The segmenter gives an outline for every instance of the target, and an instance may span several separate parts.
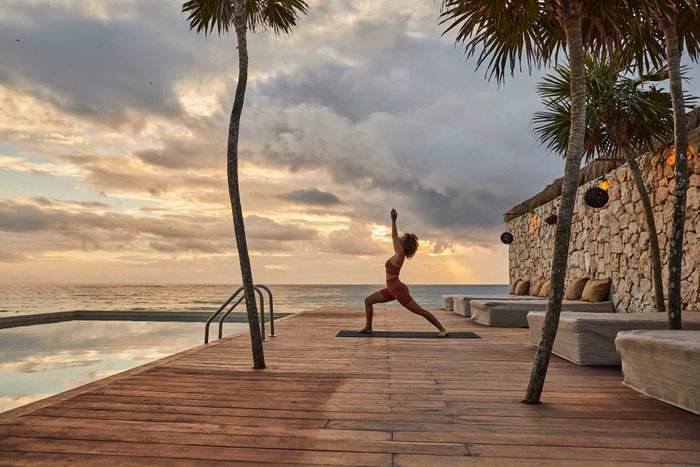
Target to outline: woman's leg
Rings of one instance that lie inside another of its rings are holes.
[[[427,320],[437,328],[440,332],[437,336],[442,337],[447,336],[447,332],[438,319],[431,313],[427,310],[423,308],[415,302],[412,298],[409,302],[401,304],[410,311],[421,316]]]
[[[372,334],[373,305],[379,303],[383,303],[388,302],[394,300],[394,298],[390,296],[387,289],[384,289],[373,293],[365,298],[365,304],[366,324],[364,328],[358,332],[365,333]]]

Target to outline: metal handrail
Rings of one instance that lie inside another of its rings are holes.
[[[266,342],[264,323],[264,297],[258,286],[253,286],[254,289],[258,294],[260,298],[261,321],[260,326],[261,324],[262,340]],[[223,331],[223,323],[226,317],[232,312],[235,307],[243,301],[245,297],[243,296],[237,300],[235,304],[229,308],[226,312],[219,320],[218,334],[218,338],[221,339]]]
[[[260,315],[261,319],[260,321],[261,333],[262,341],[266,341],[265,330],[264,304],[264,296],[261,291],[260,288],[254,285],[253,288],[258,294],[260,298],[260,307],[261,311]]]
[[[223,329],[223,325],[224,321],[233,310],[237,306],[246,298],[242,296],[225,312],[219,320],[218,331],[218,339],[222,338]]]
[[[205,323],[205,331],[204,344],[208,343],[209,339],[209,328],[210,324],[214,319],[243,289],[243,286],[241,286],[220,306],[218,310],[215,311]]]
[[[274,317],[273,296],[271,290],[265,285],[261,284],[257,284],[256,286],[266,291],[269,297],[269,303],[270,325],[270,337],[276,337],[274,326]]]
[[[263,284],[258,284],[253,286],[260,298],[260,315],[261,317],[260,324],[263,341],[267,341],[265,334],[264,298],[263,292],[259,289],[264,289],[267,293],[269,297],[270,307],[270,315],[271,337],[275,337],[274,326],[273,301],[271,289]],[[209,341],[209,329],[211,322],[245,289],[241,285],[209,318],[205,324],[205,331],[204,342],[206,345]],[[226,318],[245,298],[245,294],[232,305],[228,309],[219,320],[218,339],[222,338],[223,328],[223,323]]]

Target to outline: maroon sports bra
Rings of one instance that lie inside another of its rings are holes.
[[[401,268],[396,266],[395,265],[391,263],[391,257],[385,264],[385,269],[387,274],[398,276]]]

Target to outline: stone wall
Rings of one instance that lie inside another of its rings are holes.
[[[607,174],[610,200],[604,208],[596,209],[586,206],[583,201],[584,192],[597,182],[590,182],[580,187],[577,194],[566,283],[572,278],[584,276],[612,279],[611,296],[618,312],[655,312],[647,228],[642,206],[627,164]],[[514,241],[509,247],[510,279],[526,278],[532,281],[549,275],[554,240],[555,226],[546,224],[544,218],[557,213],[560,199],[553,201],[535,209],[532,214],[523,215],[508,222],[507,229],[514,235]],[[667,290],[669,237],[672,228],[673,194],[674,184],[673,167],[665,161],[672,149],[666,148],[653,153],[647,153],[638,159],[654,210],[662,258],[664,289]],[[700,208],[700,163],[695,155],[689,162],[690,183],[688,193],[682,292],[683,308],[700,311]],[[699,154],[700,128],[690,132],[690,146]]]

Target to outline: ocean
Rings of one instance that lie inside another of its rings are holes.
[[[128,285],[0,284],[0,317],[12,315],[82,310],[101,311],[214,311],[225,301],[238,286],[222,285]],[[364,298],[371,293],[380,289],[383,285],[269,285],[273,295],[275,312],[298,312],[325,306],[350,306],[362,308]],[[446,294],[487,294],[507,292],[507,285],[409,285],[413,298],[425,308],[442,307],[441,295]],[[394,302],[386,306],[401,306]]]

